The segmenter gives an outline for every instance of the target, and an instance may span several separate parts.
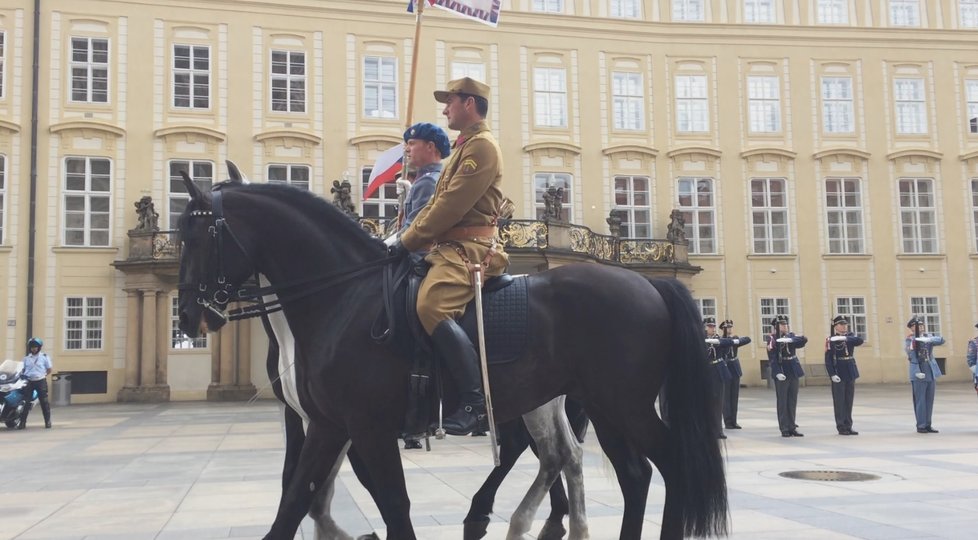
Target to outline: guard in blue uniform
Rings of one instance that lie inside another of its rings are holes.
[[[722,332],[720,340],[719,353],[726,364],[731,377],[724,383],[722,399],[722,414],[726,429],[742,429],[737,421],[740,381],[743,374],[738,355],[739,347],[750,344],[751,337],[740,337],[733,334],[734,322],[728,318],[719,325]]]
[[[969,368],[973,374],[973,381],[976,392],[978,392],[978,335],[969,340],[967,346],[966,361]],[[978,324],[976,324],[974,328],[978,328]]]
[[[943,337],[927,333],[925,322],[921,319],[914,315],[906,325],[910,331],[905,340],[905,349],[909,362],[909,376],[912,387],[912,391],[917,433],[935,433],[939,432],[932,427],[933,404],[936,391],[936,380],[943,375],[933,355],[933,346],[942,345],[946,342]]]
[[[706,337],[705,341],[707,349],[707,355],[713,368],[714,373],[712,380],[714,391],[717,397],[717,437],[721,439],[727,439],[720,426],[720,419],[722,416],[722,399],[723,389],[726,383],[730,380],[731,376],[726,363],[720,353],[720,347],[732,340],[726,339],[721,339],[716,330],[716,322],[714,317],[708,317],[703,320],[705,329]]]
[[[849,331],[849,322],[846,317],[839,315],[832,320],[832,326],[831,335],[825,339],[825,362],[826,370],[832,381],[831,389],[837,430],[840,435],[859,435],[856,431],[852,430],[852,412],[854,396],[855,380],[860,377],[853,352],[854,347],[864,344],[864,339]]]
[[[807,337],[798,335],[790,331],[788,318],[782,314],[771,319],[772,332],[768,337],[767,349],[771,374],[774,378],[777,403],[777,414],[780,431],[783,437],[803,437],[804,435],[797,431],[796,411],[800,377],[805,375],[795,350],[804,347],[807,343]]]

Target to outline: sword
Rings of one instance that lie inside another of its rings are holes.
[[[485,341],[482,293],[482,264],[470,264],[470,270],[472,274],[476,305],[476,315],[478,339],[482,377],[482,383],[484,392],[487,418],[489,426],[490,441],[495,468],[500,466],[500,462],[491,396]]]

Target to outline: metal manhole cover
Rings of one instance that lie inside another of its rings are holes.
[[[779,473],[779,476],[791,479],[809,480],[818,481],[838,481],[845,482],[868,481],[878,480],[882,478],[877,475],[866,473],[850,471],[818,470],[811,470],[807,471],[788,471]]]

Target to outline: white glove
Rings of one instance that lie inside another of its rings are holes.
[[[915,376],[918,380],[922,380],[926,378],[926,376],[923,372],[919,372],[915,374]]]
[[[830,338],[830,341],[836,342],[839,341],[844,341],[846,340],[846,336],[842,335],[835,335]]]
[[[388,237],[384,240],[384,244],[389,247],[395,243],[399,238],[399,234],[395,233]]]
[[[841,378],[837,375],[832,375],[831,378],[832,382],[835,383],[839,383],[841,382]]]
[[[719,344],[720,342],[720,340],[715,338],[708,338],[704,341],[708,344]]]
[[[735,345],[739,345],[740,343],[740,342],[739,338],[736,338],[732,340]]]
[[[778,381],[782,381],[782,382],[786,380],[786,375],[779,373],[780,374],[776,374],[775,377]]]
[[[929,337],[917,337],[913,340],[923,343],[927,343],[931,342],[931,338]]]
[[[793,339],[789,337],[781,337],[783,338],[778,338],[776,341],[779,343],[792,343]]]

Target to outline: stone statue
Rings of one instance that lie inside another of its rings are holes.
[[[565,188],[551,185],[546,190],[543,195],[545,205],[544,220],[562,221],[562,205],[564,190]]]
[[[611,236],[618,238],[622,237],[622,223],[626,213],[622,210],[614,209],[610,211],[609,216],[606,220]]]
[[[148,232],[159,231],[158,221],[159,215],[155,210],[151,196],[146,196],[142,197],[139,201],[135,202],[134,204],[138,218],[137,224],[133,231],[144,232]]]
[[[350,217],[356,220],[359,216],[356,213],[356,208],[352,200],[351,191],[352,193],[352,186],[349,180],[344,179],[343,181],[337,180],[333,180],[333,187],[329,190],[333,195],[333,204]]]
[[[682,212],[678,209],[673,209],[670,215],[671,220],[668,227],[667,240],[673,243],[686,243],[687,241],[685,233],[685,220]]]

